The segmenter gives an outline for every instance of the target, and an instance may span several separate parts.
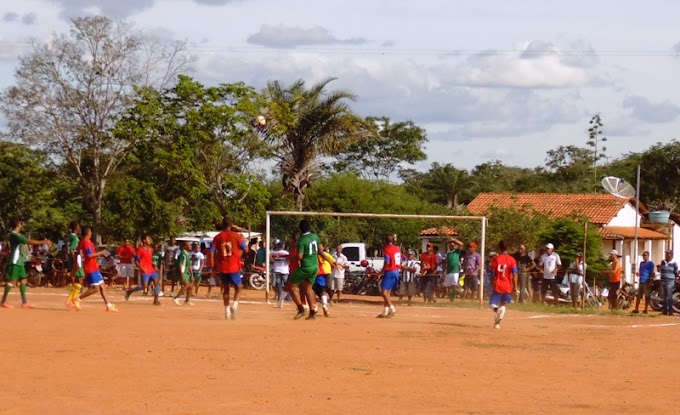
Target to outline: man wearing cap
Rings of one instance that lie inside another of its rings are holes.
[[[661,279],[660,284],[662,299],[662,315],[672,315],[673,311],[672,304],[673,306],[673,296],[672,298],[675,283],[675,279],[678,274],[678,265],[673,258],[673,251],[668,249],[665,253],[665,258],[658,267],[659,269]]]
[[[583,253],[578,252],[575,260],[571,263],[568,274],[572,304],[573,308],[577,308],[579,301],[579,297],[583,283],[583,279],[586,267],[583,257]]]
[[[621,284],[622,267],[619,259],[620,255],[616,249],[612,249],[610,252],[610,256],[611,264],[609,280],[609,291],[608,295],[609,309],[613,310],[617,308],[617,300],[618,294]]]
[[[290,253],[284,249],[284,245],[282,241],[277,238],[274,243],[274,250],[270,253],[271,261],[274,265],[273,269],[275,278],[274,284],[276,288],[277,298],[277,304],[273,307],[278,308],[282,308],[286,294],[284,288],[289,276],[289,257]]]
[[[541,257],[538,265],[543,267],[543,278],[541,288],[541,302],[545,305],[545,297],[549,287],[553,295],[555,305],[557,305],[559,300],[559,292],[556,278],[559,267],[562,266],[560,257],[554,250],[554,246],[551,242],[546,245],[546,252]]]
[[[482,263],[481,262],[481,255],[476,252],[477,246],[478,246],[476,242],[471,242],[469,246],[470,250],[465,255],[463,261],[463,266],[465,278],[464,281],[464,288],[463,299],[467,298],[467,293],[471,293],[470,298],[475,299],[479,290],[480,279],[479,275]]]
[[[449,250],[446,255],[446,270],[444,282],[444,295],[449,297],[452,302],[456,294],[456,290],[459,286],[458,284],[462,255],[462,250],[463,244],[459,239],[451,238],[448,242],[448,248]]]
[[[643,260],[640,264],[638,273],[639,279],[639,288],[637,292],[635,307],[633,314],[639,314],[639,305],[643,295],[645,298],[645,305],[643,314],[647,314],[651,295],[651,282],[654,278],[655,272],[655,264],[649,259],[650,255],[648,251],[642,252]]]

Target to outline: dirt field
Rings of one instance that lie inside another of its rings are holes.
[[[58,289],[36,289],[28,293],[37,310],[0,309],[0,392],[0,414],[285,414],[374,414],[607,413],[634,414],[667,412],[673,408],[680,393],[675,382],[680,361],[677,345],[680,338],[680,319],[669,317],[542,315],[509,310],[500,330],[492,329],[492,312],[473,309],[398,306],[398,318],[378,321],[379,305],[341,303],[331,309],[332,318],[319,317],[316,321],[293,321],[294,306],[278,310],[262,301],[263,293],[247,290],[236,321],[225,321],[220,301],[197,299],[194,307],[178,307],[165,298],[162,307],[153,307],[147,298],[135,297],[125,304],[120,290],[112,293],[120,313],[106,313],[100,297],[89,297],[80,313],[63,308],[66,291]],[[12,291],[11,303],[18,305],[18,292]]]

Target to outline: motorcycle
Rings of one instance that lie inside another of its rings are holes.
[[[244,282],[247,287],[257,290],[264,290],[266,285],[266,268],[258,266],[249,266],[249,270],[244,276]],[[271,286],[271,279],[270,284]]]
[[[617,298],[617,309],[622,309],[624,310],[629,308],[634,304],[639,288],[636,288],[631,284],[625,281],[623,287],[619,291]]]
[[[660,285],[660,280],[653,280],[652,285],[650,296],[650,307],[655,311],[661,311],[663,307],[662,304],[662,295]],[[676,313],[680,313],[680,279],[676,278],[674,290],[673,295],[673,311]]]
[[[36,287],[42,285],[45,275],[43,267],[43,260],[41,257],[33,256],[25,265],[26,269],[26,273],[27,283],[29,287]]]

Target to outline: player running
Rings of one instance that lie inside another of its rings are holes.
[[[30,309],[34,308],[27,300],[26,292],[27,277],[24,264],[26,255],[22,251],[22,246],[29,245],[33,246],[45,244],[51,245],[51,241],[47,240],[31,240],[22,234],[23,222],[15,218],[10,221],[11,232],[9,238],[9,255],[5,278],[6,282],[0,307],[7,308],[13,308],[7,301],[8,296],[12,288],[18,281],[22,302],[22,308]]]
[[[67,300],[66,301],[66,307],[73,308],[73,299],[77,297],[80,293],[82,288],[83,279],[85,275],[82,265],[82,258],[79,253],[78,248],[80,240],[77,234],[81,232],[79,221],[72,221],[69,225],[70,232],[67,238],[68,257],[68,261],[67,265],[73,279],[73,284]]]
[[[176,305],[181,306],[179,299],[182,295],[186,295],[184,303],[193,307],[194,304],[190,302],[190,299],[192,291],[192,266],[191,255],[189,251],[191,248],[191,243],[185,240],[182,244],[182,249],[179,254],[175,268],[181,287],[178,293],[173,299],[173,301]]]
[[[379,314],[376,318],[391,318],[396,316],[396,310],[391,301],[390,295],[392,290],[396,288],[399,280],[401,265],[401,256],[400,249],[394,243],[394,235],[388,235],[385,240],[386,245],[383,250],[384,254],[384,266],[380,273],[381,277],[381,295],[384,301],[384,308],[383,313]]]
[[[213,278],[218,274],[223,288],[222,294],[225,311],[225,319],[235,320],[239,302],[242,283],[241,270],[242,266],[241,261],[242,252],[246,246],[246,242],[241,234],[232,230],[233,224],[231,218],[225,216],[223,220],[223,230],[214,238],[213,243],[215,250],[214,258],[215,262],[215,266],[211,270]],[[229,306],[230,296],[230,285],[234,287],[234,299],[231,306]]]
[[[142,245],[138,249],[135,258],[135,263],[140,271],[142,284],[126,291],[125,296],[125,300],[128,301],[130,296],[134,293],[143,290],[144,294],[148,293],[149,285],[153,283],[154,289],[154,298],[153,305],[162,305],[158,299],[160,293],[161,287],[158,281],[159,276],[155,265],[153,259],[154,252],[151,239],[147,234],[143,234],[141,238]]]
[[[314,320],[316,313],[316,303],[314,293],[312,288],[316,279],[318,271],[318,248],[320,241],[317,235],[311,232],[311,225],[308,220],[304,219],[299,222],[299,229],[302,235],[298,238],[297,245],[297,258],[300,264],[298,268],[293,271],[286,284],[287,289],[299,311],[293,319],[299,319],[305,315],[305,310],[300,297],[306,298],[310,311],[307,320]]]
[[[500,254],[496,256],[492,259],[490,267],[492,272],[491,282],[493,291],[490,297],[490,307],[495,313],[494,328],[499,330],[501,320],[503,319],[506,309],[505,305],[511,302],[513,293],[515,288],[514,283],[518,272],[516,260],[512,256],[508,254],[508,247],[506,241],[501,241],[498,245]]]
[[[87,291],[73,298],[72,303],[76,310],[80,311],[80,304],[81,300],[99,291],[105,303],[107,312],[119,312],[113,304],[109,302],[104,282],[104,278],[100,272],[97,257],[110,254],[106,249],[97,251],[91,239],[92,231],[91,227],[87,226],[82,228],[81,234],[83,238],[80,242],[77,249],[83,260],[83,267],[87,284],[89,288]]]

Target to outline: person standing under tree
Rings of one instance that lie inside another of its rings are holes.
[[[242,252],[246,247],[246,242],[241,234],[232,230],[233,223],[230,217],[225,216],[223,220],[223,230],[215,237],[213,242],[215,249],[215,265],[211,271],[214,278],[218,273],[222,286],[223,303],[225,312],[225,319],[235,320],[239,302],[242,284],[241,269],[242,266],[241,261]],[[234,286],[234,299],[230,307],[230,286]]]
[[[193,288],[192,283],[192,265],[191,256],[189,252],[191,245],[189,241],[183,241],[181,250],[178,257],[175,269],[181,287],[177,295],[173,299],[173,301],[176,305],[181,306],[179,299],[182,295],[186,295],[184,304],[192,306],[195,305],[190,302],[191,293]]]
[[[306,298],[310,311],[307,320],[315,320],[315,310],[316,303],[314,293],[312,288],[318,272],[318,248],[320,241],[317,235],[311,231],[311,225],[308,220],[304,219],[299,222],[299,229],[302,235],[298,238],[297,245],[297,258],[299,262],[299,267],[292,272],[287,282],[287,289],[297,307],[298,312],[293,319],[299,319],[305,315],[305,310],[300,297]]]
[[[632,314],[638,314],[640,302],[644,293],[645,303],[643,314],[648,314],[648,307],[650,302],[651,292],[651,282],[654,278],[655,274],[655,265],[649,258],[649,252],[647,251],[642,252],[643,260],[640,264],[638,273],[639,279],[639,288],[636,297],[635,308]]]
[[[282,308],[286,293],[284,290],[285,284],[288,278],[290,272],[289,269],[289,262],[288,260],[290,253],[284,249],[284,242],[276,238],[275,242],[274,249],[270,254],[271,260],[274,264],[273,268],[275,279],[274,283],[277,295],[277,303],[273,308]]]
[[[118,273],[120,277],[125,278],[125,289],[130,289],[132,286],[129,279],[135,280],[135,271],[134,258],[136,254],[135,249],[130,243],[129,238],[125,238],[122,245],[118,248],[117,255],[119,261],[118,268]]]
[[[27,277],[24,264],[26,255],[23,251],[27,251],[26,245],[35,246],[46,244],[51,247],[51,241],[46,239],[42,240],[33,240],[29,239],[21,233],[23,226],[23,222],[15,218],[10,221],[11,232],[9,236],[9,254],[5,277],[6,282],[0,307],[7,308],[14,308],[7,302],[8,296],[14,284],[18,282],[22,301],[22,308],[30,309],[35,307],[28,303],[26,294],[27,288]]]
[[[96,251],[93,243],[91,240],[92,231],[91,227],[87,226],[82,229],[81,234],[83,238],[79,243],[78,250],[83,260],[83,265],[86,281],[89,289],[72,300],[75,309],[79,311],[81,300],[97,292],[99,292],[106,305],[106,312],[118,312],[117,308],[109,301],[107,295],[103,277],[99,270],[98,260],[97,257],[109,254],[107,250]]]
[[[205,263],[205,255],[201,252],[200,245],[196,242],[192,243],[191,262],[191,269],[193,277],[193,284],[194,296],[198,296],[199,289],[202,279],[202,273]]]
[[[339,303],[341,294],[344,288],[345,273],[347,268],[349,267],[348,263],[348,259],[342,252],[342,245],[338,245],[333,256],[335,260],[335,266],[333,267],[331,279],[330,290],[331,300],[330,304],[333,304],[332,298],[334,293],[337,293],[337,300]]]
[[[490,308],[495,312],[494,328],[499,330],[501,321],[504,317],[506,310],[506,305],[512,301],[512,294],[515,290],[515,278],[517,274],[517,264],[514,258],[508,254],[508,245],[502,240],[498,245],[500,254],[494,256],[491,262],[490,267],[493,272],[491,277],[492,293],[490,297]]]
[[[446,255],[445,259],[446,263],[446,270],[444,282],[444,296],[449,298],[453,302],[459,286],[459,279],[462,257],[462,251],[463,243],[459,240],[451,237],[448,242],[448,246],[449,250]]]
[[[614,249],[610,251],[610,255],[611,265],[609,279],[609,286],[608,301],[610,310],[615,310],[618,305],[618,295],[621,284],[622,268],[621,263],[619,259],[619,254],[617,250]]]
[[[586,269],[586,265],[583,258],[583,253],[579,252],[570,267],[568,274],[572,304],[573,308],[577,308],[578,305],[582,287],[583,287],[583,280],[585,273]]]
[[[421,289],[423,293],[423,298],[424,302],[435,303],[434,294],[436,279],[437,257],[434,251],[434,246],[431,242],[426,244],[427,251],[422,253],[420,258],[422,275],[421,278]]]
[[[163,252],[163,269],[162,276],[164,280],[170,281],[171,285],[170,295],[172,296],[174,292],[175,285],[177,281],[176,277],[175,266],[179,253],[179,247],[176,243],[176,237],[170,237],[168,243]]]
[[[73,308],[73,299],[77,297],[80,293],[82,288],[83,279],[85,275],[82,265],[82,259],[77,249],[80,241],[78,235],[81,231],[80,225],[78,221],[72,221],[69,225],[70,234],[67,236],[68,262],[68,269],[70,272],[73,279],[73,284],[66,302],[66,307]]]
[[[558,306],[559,300],[559,291],[556,277],[559,269],[562,265],[560,256],[554,251],[554,246],[551,242],[546,245],[546,252],[540,257],[539,266],[543,266],[543,276],[541,288],[541,298],[542,304],[544,304],[547,291],[550,287],[554,300],[554,304]]]
[[[470,292],[470,299],[472,300],[476,299],[479,291],[481,267],[482,267],[481,255],[477,251],[478,245],[474,241],[469,244],[469,250],[465,255],[463,261],[463,268],[465,276],[464,281],[464,288],[463,298],[464,300],[467,296]]]
[[[673,258],[673,251],[668,249],[665,253],[665,259],[659,264],[658,268],[660,275],[660,284],[662,300],[662,314],[670,316],[673,314],[673,294],[675,283],[675,279],[678,275],[678,265]]]
[[[515,281],[515,287],[519,289],[519,297],[518,299],[519,303],[528,303],[531,299],[531,294],[529,290],[529,281],[531,274],[535,267],[535,263],[527,253],[526,247],[524,244],[520,244],[517,252],[513,256],[517,264],[519,272],[518,281]]]
[[[384,311],[376,317],[381,318],[391,318],[396,316],[396,310],[391,301],[390,295],[392,290],[396,288],[398,284],[401,267],[401,256],[400,249],[394,243],[394,236],[390,235],[385,238],[386,245],[383,250],[384,254],[384,265],[381,271],[381,295],[384,301]]]

